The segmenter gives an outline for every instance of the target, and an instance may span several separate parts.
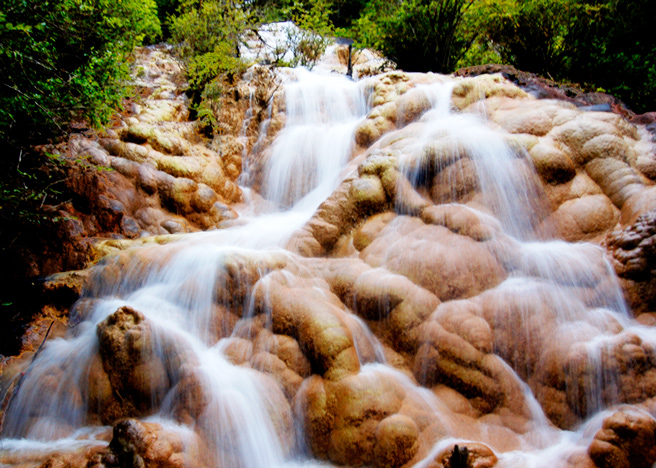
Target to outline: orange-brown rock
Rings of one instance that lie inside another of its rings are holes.
[[[605,241],[606,247],[609,252],[615,270],[624,283],[625,293],[629,303],[637,314],[656,310],[656,278],[651,267],[656,259],[656,210],[651,210],[639,216],[634,223],[621,230],[615,231],[609,234]]]
[[[651,467],[656,460],[656,422],[652,416],[630,409],[615,412],[604,420],[602,427],[595,436],[588,450],[589,456],[599,468],[643,468]]]
[[[282,253],[244,253],[236,251],[227,253],[221,260],[222,264],[216,278],[216,299],[218,303],[241,310],[246,300],[252,294],[252,289],[258,280],[271,271],[280,270],[287,264],[287,256]]]
[[[566,182],[572,179],[576,173],[576,168],[571,158],[552,141],[546,140],[539,143],[530,149],[529,154],[537,172],[542,178],[546,182],[550,184],[557,184]]]
[[[324,286],[325,290],[315,281],[304,281],[291,275],[272,272],[258,284],[255,293],[256,309],[270,314],[273,332],[279,334],[288,335],[297,340],[311,363],[313,372],[323,376],[329,380],[339,380],[359,370],[359,363],[352,336],[340,317],[344,312],[338,299]]]
[[[351,304],[355,312],[367,320],[380,322],[381,333],[397,350],[415,352],[419,344],[419,327],[439,303],[438,297],[402,276],[391,272],[384,268],[373,268],[359,260],[348,260],[336,260],[330,263],[327,270],[322,273],[331,288],[345,304]]]
[[[468,237],[455,234],[443,226],[427,225],[415,218],[400,217],[383,229],[378,237],[361,253],[361,257],[370,265],[376,267],[383,266],[395,273],[403,275],[435,294],[441,300],[460,299],[474,296],[485,290],[498,284],[505,278],[506,273],[495,257],[484,245]]]
[[[192,424],[200,418],[204,413],[210,401],[210,397],[206,384],[206,379],[198,369],[191,365],[187,365],[182,367],[179,371],[180,376],[173,390],[172,412],[176,419],[184,424]]]
[[[123,414],[148,414],[155,409],[168,390],[171,384],[164,364],[154,348],[152,332],[143,314],[125,305],[109,316],[97,326],[97,334],[99,341],[99,352],[104,373],[108,376],[113,394],[121,395]],[[115,418],[117,414],[99,414],[103,418]],[[101,369],[96,369],[99,378],[98,385],[103,381]],[[103,397],[101,406],[113,404]],[[114,419],[102,420],[106,423],[111,423]],[[105,385],[103,395],[108,393]]]
[[[499,233],[500,227],[494,220],[472,210],[465,206],[448,204],[428,207],[422,211],[421,216],[422,220],[427,224],[440,225],[446,227],[454,233],[466,236],[478,241],[484,241],[492,239]]]
[[[545,222],[550,224],[560,238],[571,242],[591,240],[604,234],[615,227],[619,219],[619,211],[605,195],[589,195],[562,203],[558,208]]]
[[[334,422],[330,437],[329,457],[337,463],[343,464],[348,463],[359,466],[372,464],[376,458],[376,431],[381,421],[399,410],[403,396],[400,389],[382,376],[358,374],[347,378],[333,385],[328,385],[327,388],[332,398],[332,409],[334,416]],[[381,438],[386,437],[381,433]]]
[[[411,418],[402,415],[396,414],[383,419],[377,426],[375,434],[376,441],[374,449],[374,466],[386,468],[403,466],[414,457],[418,450],[419,442],[419,431],[417,425]]]
[[[135,419],[124,419],[114,424],[111,442],[105,451],[90,458],[88,467],[135,467],[154,468],[178,468],[191,461],[183,452],[184,448],[183,438],[179,435],[162,429],[158,424],[142,423]],[[200,459],[193,459],[194,464],[202,461]],[[195,466],[208,466],[203,463]]]

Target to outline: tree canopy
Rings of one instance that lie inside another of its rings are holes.
[[[40,162],[26,158],[30,145],[47,143],[50,138],[66,134],[72,122],[83,120],[95,126],[107,122],[128,92],[129,58],[135,46],[158,39],[161,31],[155,0],[4,0],[0,13],[0,138],[0,217],[3,226],[42,218],[37,213],[47,194],[54,195],[59,181],[56,170],[37,171]]]
[[[573,81],[591,90],[599,90],[617,95],[638,113],[656,109],[656,37],[650,29],[650,24],[656,15],[656,3],[648,0],[478,0],[469,19],[470,24],[480,31],[479,39],[487,42],[498,54],[502,62],[511,64],[522,70],[533,72],[559,80]]]
[[[265,21],[291,19],[319,33],[333,32],[355,38],[360,45],[377,48],[407,70],[449,73],[463,65],[475,65],[491,61],[514,64],[517,68],[615,94],[639,112],[656,108],[656,40],[648,25],[656,13],[656,5],[650,0],[320,0],[140,0],[5,0],[0,16],[0,136],[3,140],[30,141],[60,132],[72,119],[83,118],[95,125],[107,120],[124,95],[128,57],[135,45],[160,39],[163,30],[166,38],[181,45],[180,52],[189,69],[192,86],[202,87],[223,72],[240,69],[238,42],[243,31]]]

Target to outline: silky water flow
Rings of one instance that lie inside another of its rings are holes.
[[[314,459],[305,443],[301,415],[305,383],[290,408],[284,390],[269,376],[239,363],[234,350],[255,332],[251,320],[263,306],[257,299],[279,283],[302,277],[303,264],[283,248],[294,232],[302,227],[339,183],[355,150],[354,131],[370,110],[368,81],[354,82],[341,77],[299,70],[284,85],[287,122],[271,145],[256,155],[263,166],[262,196],[267,200],[265,211],[244,207],[239,225],[221,230],[194,234],[167,245],[145,247],[105,260],[95,268],[89,285],[70,316],[72,325],[66,338],[51,340],[38,356],[7,411],[0,449],[6,452],[68,450],[99,443],[93,436],[103,431],[103,411],[95,397],[93,370],[104,336],[99,328],[119,310],[138,327],[128,350],[138,350],[133,378],[151,379],[133,398],[132,416],[158,423],[184,437],[193,452],[194,433],[203,439],[207,466],[246,468],[327,466]],[[441,204],[458,203],[458,195],[447,183],[467,166],[473,168],[485,199],[468,204],[471,213],[505,233],[521,252],[521,262],[502,284],[484,293],[487,303],[513,296],[514,314],[532,314],[537,300],[564,331],[576,327],[599,331],[611,326],[631,328],[645,340],[655,341],[653,335],[630,321],[619,287],[599,248],[588,244],[570,244],[536,233],[535,213],[540,209],[539,191],[531,181],[532,169],[523,154],[514,150],[478,116],[452,113],[450,106],[451,83],[445,82],[418,88],[433,104],[422,117],[383,137],[368,152],[393,151],[399,154],[399,170],[417,190],[438,172],[445,172],[444,189],[433,196]],[[592,335],[586,346],[595,381],[567,391],[583,392],[581,413],[590,418],[578,431],[559,431],[550,424],[526,382],[536,364],[495,337],[495,352],[506,361],[505,375],[522,391],[525,400],[518,403],[531,422],[518,450],[499,454],[499,466],[555,466],[578,446],[587,444],[600,425],[606,408],[616,403],[610,389],[617,376],[602,367],[600,356],[610,335]],[[475,431],[463,431],[452,411],[433,393],[387,363],[381,345],[362,319],[345,308],[341,319],[354,334],[363,377],[375,386],[378,378],[393,382],[439,423],[442,436],[416,467],[429,466],[436,455],[455,441],[471,439],[495,445],[483,422]],[[607,285],[594,291],[593,297],[583,298],[572,292],[576,287],[599,283],[601,276]],[[44,395],[40,384],[55,379],[55,393]],[[295,276],[275,269],[275,264],[296,265]],[[384,229],[404,229],[402,215]],[[516,330],[530,347],[532,330]],[[402,213],[406,207],[399,189],[396,209]],[[386,269],[385,257],[378,268]]]

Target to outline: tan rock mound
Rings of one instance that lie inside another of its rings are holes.
[[[589,456],[599,468],[632,468],[651,467],[656,460],[656,447],[654,443],[656,436],[656,422],[651,416],[630,410],[616,412],[604,420],[602,429],[598,431],[588,450]]]
[[[155,349],[152,332],[143,314],[125,305],[109,316],[97,326],[97,334],[99,342],[99,359],[93,362],[89,376],[90,394],[93,398],[91,408],[97,409],[98,415],[105,424],[110,424],[118,418],[130,415],[145,415],[155,410],[170,388],[171,383],[165,364]]]

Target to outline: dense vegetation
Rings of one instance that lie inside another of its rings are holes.
[[[40,1],[6,0],[0,14],[0,66],[3,71],[0,81],[0,139],[34,140],[61,130],[72,120],[81,117],[95,124],[105,122],[119,103],[125,92],[124,82],[128,76],[127,59],[133,48],[144,40],[156,40],[161,33],[154,0],[48,0]]]
[[[491,62],[512,64],[519,69],[559,80],[575,82],[589,90],[600,90],[616,95],[637,112],[656,109],[656,37],[650,29],[650,23],[656,15],[656,3],[649,0],[370,0],[350,30],[363,45],[375,47],[394,59],[403,70],[450,72],[459,67]]]
[[[3,153],[0,163],[0,220],[5,228],[16,221],[37,221],[41,218],[35,206],[40,206],[49,195],[56,196],[58,179],[53,170],[36,174],[35,167],[53,160],[35,161],[29,150],[30,145],[46,143],[50,137],[66,134],[72,122],[84,120],[93,125],[100,125],[108,120],[129,90],[125,85],[129,74],[128,60],[133,48],[143,42],[156,40],[161,35],[155,0],[45,0],[41,1],[5,0],[0,12],[0,149]]]
[[[182,42],[192,78],[199,77],[192,85],[205,86],[221,71],[235,69],[237,56],[234,52],[241,32],[264,22],[290,19],[311,32],[346,36],[356,40],[357,45],[378,49],[405,70],[449,73],[460,67],[488,63],[504,63],[557,80],[578,83],[584,90],[607,92],[623,99],[636,113],[656,109],[656,37],[650,31],[649,23],[656,14],[656,4],[651,0],[322,0],[318,1],[256,0],[241,2],[222,0],[182,0],[173,7],[174,0],[157,0],[170,11],[176,10],[178,16],[169,16],[168,24],[175,42]],[[213,28],[201,26],[210,11],[222,13],[212,15]]]
[[[513,64],[519,69],[581,84],[584,88],[603,91],[618,96],[638,113],[656,109],[656,37],[650,29],[650,24],[656,15],[656,4],[651,0],[480,0],[473,10],[470,24],[480,31],[479,40],[483,40],[493,48],[503,62]]]
[[[64,200],[65,162],[52,153],[32,151],[32,146],[47,143],[51,138],[66,135],[75,123],[87,122],[77,126],[98,125],[107,122],[130,90],[125,84],[129,74],[129,59],[134,47],[146,41],[157,41],[161,33],[155,0],[2,0],[0,7],[0,187],[0,263],[6,268],[0,286],[1,325],[3,346],[9,346],[20,334],[18,330],[29,317],[21,314],[27,310],[39,310],[30,304],[38,297],[33,281],[20,279],[39,261],[31,258],[25,247],[56,241],[57,214],[46,214],[41,208]]]
[[[292,19],[306,29],[319,33],[342,34],[356,39],[360,45],[379,49],[406,70],[452,73],[459,66],[493,62],[508,63],[525,70],[616,94],[639,111],[656,108],[656,40],[648,25],[656,11],[652,0],[322,0],[318,1],[264,0],[46,0],[42,1],[6,0],[0,12],[0,66],[3,72],[0,82],[0,139],[14,143],[31,142],[63,132],[71,121],[81,117],[94,124],[105,122],[124,96],[129,55],[134,45],[163,38],[181,44],[180,53],[188,65],[192,87],[201,89],[219,74],[241,69],[237,45],[243,32],[267,21]]]

